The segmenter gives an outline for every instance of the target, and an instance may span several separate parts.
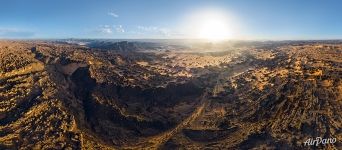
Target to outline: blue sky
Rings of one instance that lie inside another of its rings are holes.
[[[342,39],[342,1],[324,0],[243,0],[239,1],[227,0],[223,1],[215,0],[209,0],[205,1],[197,0],[2,0],[0,8],[0,38],[112,38],[189,38],[181,27],[185,15],[195,10],[211,8],[223,10],[235,18],[234,23],[239,26],[237,33],[236,38],[249,39],[269,39],[273,40],[292,39]]]

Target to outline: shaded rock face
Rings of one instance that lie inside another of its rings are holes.
[[[177,85],[170,85],[165,88],[143,89],[140,87],[123,87],[119,85],[97,84],[95,79],[92,78],[89,71],[89,67],[80,67],[70,76],[71,80],[74,84],[74,93],[77,99],[81,100],[82,102],[85,113],[85,120],[91,130],[100,137],[103,137],[105,141],[109,139],[119,145],[125,142],[133,141],[140,137],[151,136],[169,129],[175,126],[178,122],[171,121],[167,119],[168,114],[155,114],[152,116],[145,116],[145,119],[139,119],[133,116],[140,115],[146,112],[154,113],[152,109],[157,109],[157,112],[161,112],[165,109],[174,107],[177,104],[184,101],[186,97],[191,97],[196,98],[200,96],[203,90],[192,83]],[[129,110],[132,104],[137,105],[140,110],[134,110],[129,116],[125,116],[118,107],[122,107]],[[94,100],[99,97],[104,97],[109,98],[105,101],[100,102],[98,101]],[[116,105],[109,105],[112,103]],[[190,103],[194,103],[192,100]]]
[[[250,149],[254,148],[267,149],[291,149],[289,145],[284,141],[279,141],[275,140],[272,136],[266,133],[257,133],[259,134],[255,134],[249,135],[247,139],[238,146],[239,149]]]
[[[130,88],[132,87],[110,86],[102,86],[98,90],[102,91],[103,88],[107,88],[114,89],[117,91],[115,95],[116,96],[120,99],[123,99],[124,101],[131,102],[138,102],[149,103],[153,105],[164,107],[175,105],[177,103],[179,103],[182,98],[183,97],[196,96],[200,96],[203,91],[204,90],[199,87],[198,87],[192,83],[188,83],[180,85],[177,85],[171,84],[164,88],[142,89],[138,87]]]
[[[194,141],[201,142],[210,142],[219,141],[224,139],[228,137],[226,136],[229,136],[229,134],[237,130],[237,128],[231,128],[228,130],[199,130],[185,129],[182,131],[184,135]]]
[[[83,107],[85,111],[85,115],[90,117],[93,112],[92,108],[93,108],[91,101],[91,93],[94,88],[96,85],[96,81],[90,77],[89,70],[89,68],[87,67],[82,67],[80,68],[79,68],[72,74],[71,79],[74,83],[75,84],[74,91],[75,97],[83,101]]]

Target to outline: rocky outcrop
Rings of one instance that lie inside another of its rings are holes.
[[[0,41],[0,149],[283,149],[341,149],[341,109],[342,90],[341,71],[341,45],[337,43],[333,45],[324,45],[295,42],[291,44],[287,43],[259,45],[261,49],[241,51],[235,56],[233,52],[223,52],[210,54],[210,61],[200,55],[194,58],[200,58],[206,62],[218,62],[215,58],[225,54],[227,58],[234,56],[231,62],[226,60],[223,64],[196,68],[173,66],[172,60],[186,61],[184,54],[163,54],[127,52],[140,46],[121,41],[115,48],[125,52],[125,55],[113,51],[89,49],[83,46],[43,42],[28,42]],[[336,138],[336,142],[317,146],[304,146],[305,140],[316,137],[329,138]],[[181,76],[176,72],[186,72],[188,76]]]

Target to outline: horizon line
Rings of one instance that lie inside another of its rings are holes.
[[[76,38],[72,37],[68,38],[1,38],[0,36],[0,40],[3,41],[3,40],[14,41],[25,41],[44,40],[42,41],[49,40],[66,40],[70,39],[77,40],[123,40],[121,41],[128,40],[174,40],[201,41],[211,41],[207,39],[200,39],[192,38],[194,39],[188,38]],[[229,42],[236,41],[342,41],[342,38],[324,38],[320,39],[316,38],[318,39],[225,39],[217,41],[215,42],[226,42],[231,41]],[[210,42],[214,42],[216,41],[212,41]]]

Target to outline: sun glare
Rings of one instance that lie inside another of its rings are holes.
[[[233,38],[233,21],[232,21],[230,16],[227,15],[227,13],[217,10],[200,10],[191,14],[190,17],[186,20],[187,22],[188,29],[191,33],[192,38],[198,39],[202,39],[215,42],[216,41],[220,41],[229,39]]]
[[[231,34],[229,30],[229,27],[221,20],[217,18],[211,18],[207,20],[203,20],[203,23],[200,25],[198,33],[199,33],[199,38],[204,39],[206,39],[212,41],[219,41],[231,38]]]

